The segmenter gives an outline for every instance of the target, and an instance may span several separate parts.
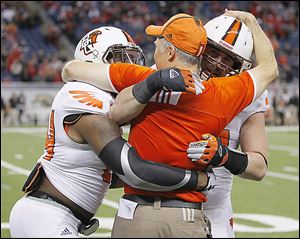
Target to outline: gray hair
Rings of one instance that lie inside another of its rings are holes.
[[[163,47],[163,50],[170,46],[172,46],[174,47],[180,62],[184,65],[188,65],[186,66],[193,65],[197,65],[197,69],[200,69],[201,62],[202,58],[202,56],[199,57],[193,56],[181,50],[168,41],[164,38],[161,38],[162,42],[161,46]]]

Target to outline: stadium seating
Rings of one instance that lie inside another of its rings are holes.
[[[42,11],[34,10],[25,2],[19,1],[15,2],[1,1],[1,82],[19,81],[50,82],[62,81],[59,76],[60,70],[65,62],[73,57],[73,54],[63,55],[61,49],[65,49],[66,45],[61,45],[60,37],[66,38],[70,47],[74,50],[78,40],[86,33],[97,26],[109,25],[119,27],[126,30],[142,48],[145,54],[147,65],[153,65],[154,40],[144,34],[144,27],[150,24],[161,24],[174,14],[185,12],[199,17],[205,23],[209,20],[223,13],[225,8],[232,9],[241,9],[253,13],[258,19],[261,25],[273,44],[280,71],[279,82],[270,87],[271,95],[279,95],[281,89],[299,88],[299,1],[278,1],[274,2],[258,1],[212,1],[117,1],[41,1],[35,2],[36,8]],[[37,72],[29,77],[26,72],[29,59],[37,57],[37,59],[33,64],[37,69],[41,68],[53,73],[53,76]],[[297,97],[299,103],[299,93],[288,90],[287,106],[290,98]],[[58,66],[55,72],[48,70],[48,63]],[[46,16],[38,15],[41,11],[46,12]],[[270,103],[276,102],[271,98]]]

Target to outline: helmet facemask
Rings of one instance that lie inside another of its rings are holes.
[[[116,44],[109,47],[108,48],[103,55],[102,60],[105,63],[110,63],[110,64],[119,62],[126,63],[136,64],[145,66],[145,57],[140,47],[136,46],[135,44],[129,43],[128,45]]]
[[[234,75],[238,74],[242,71],[251,67],[252,61],[244,58],[221,46],[208,38],[208,43],[202,59],[200,76],[203,80],[207,80],[212,77],[222,77]]]

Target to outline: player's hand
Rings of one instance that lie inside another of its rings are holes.
[[[240,11],[236,11],[225,9],[225,13],[222,15],[229,16],[233,17],[243,22],[247,25],[251,22],[256,20],[255,16],[252,14],[248,12]]]
[[[216,176],[212,168],[207,168],[209,169],[204,172],[198,172],[198,178],[198,182],[200,181],[200,183],[201,187],[199,187],[197,191],[199,191],[206,195],[208,191],[214,189],[214,188],[216,185]],[[205,181],[205,187],[203,184],[201,181]],[[205,175],[205,179],[208,179],[206,180],[203,179],[203,175]],[[200,177],[199,176],[201,174],[202,174],[202,178]]]
[[[202,140],[195,142],[193,142],[189,144],[189,148],[187,150],[188,156],[192,161],[197,163],[203,166],[207,166],[210,165],[214,167],[218,167],[224,165],[228,159],[228,150],[226,146],[222,144],[220,139],[215,137],[211,134],[207,133],[202,135]]]
[[[172,67],[173,68],[162,69],[158,72],[160,72],[159,80],[161,80],[162,86],[164,91],[169,91],[173,90],[174,91],[187,92],[198,95],[202,93],[204,89],[204,87],[200,78],[197,74],[193,73],[189,70]]]

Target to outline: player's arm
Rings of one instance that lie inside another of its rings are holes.
[[[108,64],[100,63],[93,63],[76,60],[72,60],[65,64],[63,68],[61,75],[64,82],[75,81],[80,81],[88,83],[108,92],[116,92],[115,88],[113,86],[108,78],[107,72],[108,70],[109,65]]]
[[[138,102],[135,98],[132,93],[132,90],[133,86],[131,86],[126,88],[119,93],[110,109],[108,116],[115,121],[118,125],[122,125],[128,122],[129,122],[140,114],[146,105],[147,104],[142,104]]]
[[[255,81],[256,86],[256,92],[255,99],[261,95],[262,93],[273,80],[275,80],[278,75],[278,68],[273,49],[271,42],[261,28],[254,15],[250,13],[246,12],[238,11],[231,11],[225,10],[225,15],[231,16],[236,18],[240,20],[246,24],[249,28],[253,36],[254,46],[254,51],[256,59],[257,66],[250,70],[248,70],[253,77]]]
[[[201,94],[204,87],[201,82],[191,71],[173,67],[171,68],[161,69],[154,72],[148,76],[145,80],[138,83],[132,86],[126,88],[119,93],[113,105],[110,110],[109,117],[116,121],[119,125],[129,121],[139,115],[151,98],[155,95],[158,90],[188,92],[196,95]]]
[[[92,148],[99,157],[111,170],[115,172],[122,181],[134,187],[146,190],[155,191],[170,191],[179,189],[186,190],[206,190],[210,185],[210,181],[206,173],[187,170],[153,162],[141,158],[130,144],[120,136],[120,130],[117,124],[106,116],[102,115],[87,114],[82,116],[74,126],[76,131]]]
[[[248,157],[248,165],[244,173],[238,175],[243,178],[260,181],[265,175],[267,170],[268,146],[268,142],[265,130],[265,120],[264,113],[256,113],[249,117],[245,122],[241,128],[240,133],[240,144],[242,151],[246,153]]]
[[[233,149],[223,144],[220,139],[210,134],[206,134],[202,135],[202,140],[190,144],[187,150],[189,158],[200,165],[218,167],[223,166],[229,170],[232,174],[239,175],[240,177],[259,181],[265,176],[267,168],[268,145],[265,130],[265,119],[263,113],[256,113],[249,117],[243,125],[241,129],[240,140],[241,148],[243,152]]]
[[[247,179],[255,180],[259,181],[265,176],[267,168],[268,145],[265,130],[265,119],[263,113],[256,113],[249,117],[243,125],[241,129],[240,140],[241,148],[243,152],[234,149],[222,144],[220,139],[210,134],[204,134],[201,141],[194,142],[190,144],[187,150],[189,158],[193,161],[205,166],[219,167],[223,166],[228,169],[231,173]]]

